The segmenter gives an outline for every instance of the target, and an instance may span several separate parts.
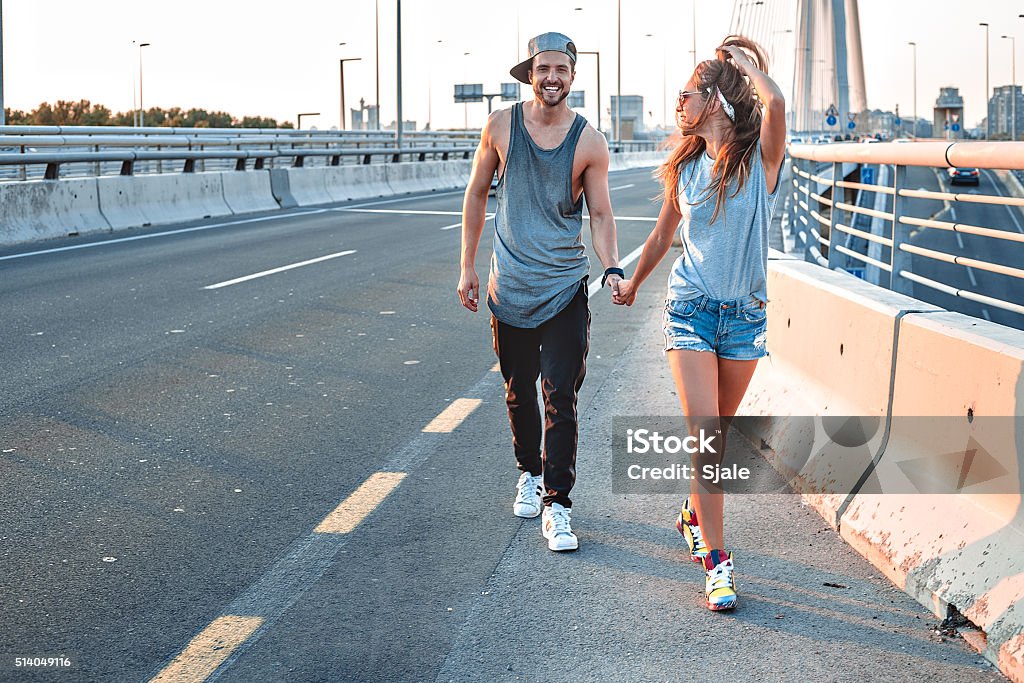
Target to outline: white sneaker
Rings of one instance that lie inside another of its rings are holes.
[[[548,541],[548,548],[553,551],[569,551],[578,549],[578,540],[571,530],[570,521],[571,508],[566,508],[557,503],[553,503],[549,506],[544,507],[542,522],[542,534]]]
[[[514,515],[523,518],[535,518],[541,513],[543,488],[543,475],[532,476],[529,472],[523,472],[518,480],[516,497],[513,508]]]

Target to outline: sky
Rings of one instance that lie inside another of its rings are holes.
[[[270,5],[234,0],[175,0],[171,3],[146,0],[2,0],[4,106],[29,111],[44,101],[88,99],[117,111],[132,110],[140,51],[132,41],[151,43],[142,49],[144,105],[222,110],[238,116],[260,115],[294,123],[299,112],[320,112],[303,120],[304,127],[328,128],[339,125],[339,58],[361,58],[345,64],[346,106],[375,101],[375,6],[379,6],[380,95],[383,122],[394,121],[396,100],[396,0],[298,0]],[[487,103],[453,104],[454,83],[483,83],[486,92],[498,92],[532,35],[553,29],[568,34],[580,49],[601,52],[601,88],[606,112],[617,84],[616,0],[529,0],[494,2],[475,0],[406,0],[402,5],[403,118],[423,126],[429,117],[435,128],[479,126],[486,120]],[[918,115],[927,119],[941,86],[960,87],[968,126],[976,126],[984,114],[985,76],[985,31],[978,22],[990,23],[990,87],[1011,84],[1011,42],[1000,35],[1024,36],[1024,3],[1019,0],[859,0],[868,106],[885,110],[913,111],[912,40],[918,44]],[[672,99],[692,72],[692,2],[696,2],[697,53],[707,59],[729,30],[733,4],[727,0],[628,0],[622,3],[622,94],[644,96],[649,125],[672,119]],[[592,56],[581,55],[573,89],[586,91],[585,117],[596,123],[596,63]],[[793,35],[780,34],[773,51],[793,50]],[[792,0],[765,0],[768,5]]]

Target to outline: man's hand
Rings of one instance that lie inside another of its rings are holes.
[[[635,300],[636,296],[636,288],[632,280],[619,279],[613,287],[613,292],[612,299],[614,304],[621,305],[631,306]]]
[[[479,290],[479,279],[474,269],[470,271],[463,271],[458,286],[457,291],[462,305],[473,312],[477,312],[478,308]]]
[[[605,285],[610,287],[613,300],[613,302],[618,290],[618,283],[622,281],[622,277],[614,273],[607,276],[605,280]]]

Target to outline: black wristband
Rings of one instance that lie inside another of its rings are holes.
[[[608,276],[613,274],[618,275],[622,278],[624,278],[624,273],[623,269],[616,267],[611,267],[606,269],[602,278],[601,283],[602,289],[605,285],[605,283]]]

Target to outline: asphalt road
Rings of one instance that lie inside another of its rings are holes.
[[[686,680],[711,670],[738,680],[1000,680],[962,641],[940,639],[930,614],[888,583],[793,496],[745,496],[729,504],[744,605],[734,616],[711,615],[700,605],[700,581],[672,527],[674,498],[611,495],[606,434],[613,414],[675,414],[675,400],[661,354],[658,323],[667,260],[631,309],[613,307],[604,291],[595,294],[589,374],[581,396],[580,484],[574,520],[583,546],[575,555],[554,555],[542,544],[537,520],[518,520],[510,511],[516,474],[486,314],[471,314],[457,303],[460,194],[447,193],[57,241],[0,251],[0,299],[5,370],[0,377],[0,680],[145,680],[170,671],[210,671],[219,680]],[[658,211],[648,170],[612,174],[611,185],[623,257],[642,244]],[[15,657],[68,657],[68,669],[16,669]],[[491,237],[485,231],[477,271],[486,276]],[[353,527],[319,531],[338,511]]]

